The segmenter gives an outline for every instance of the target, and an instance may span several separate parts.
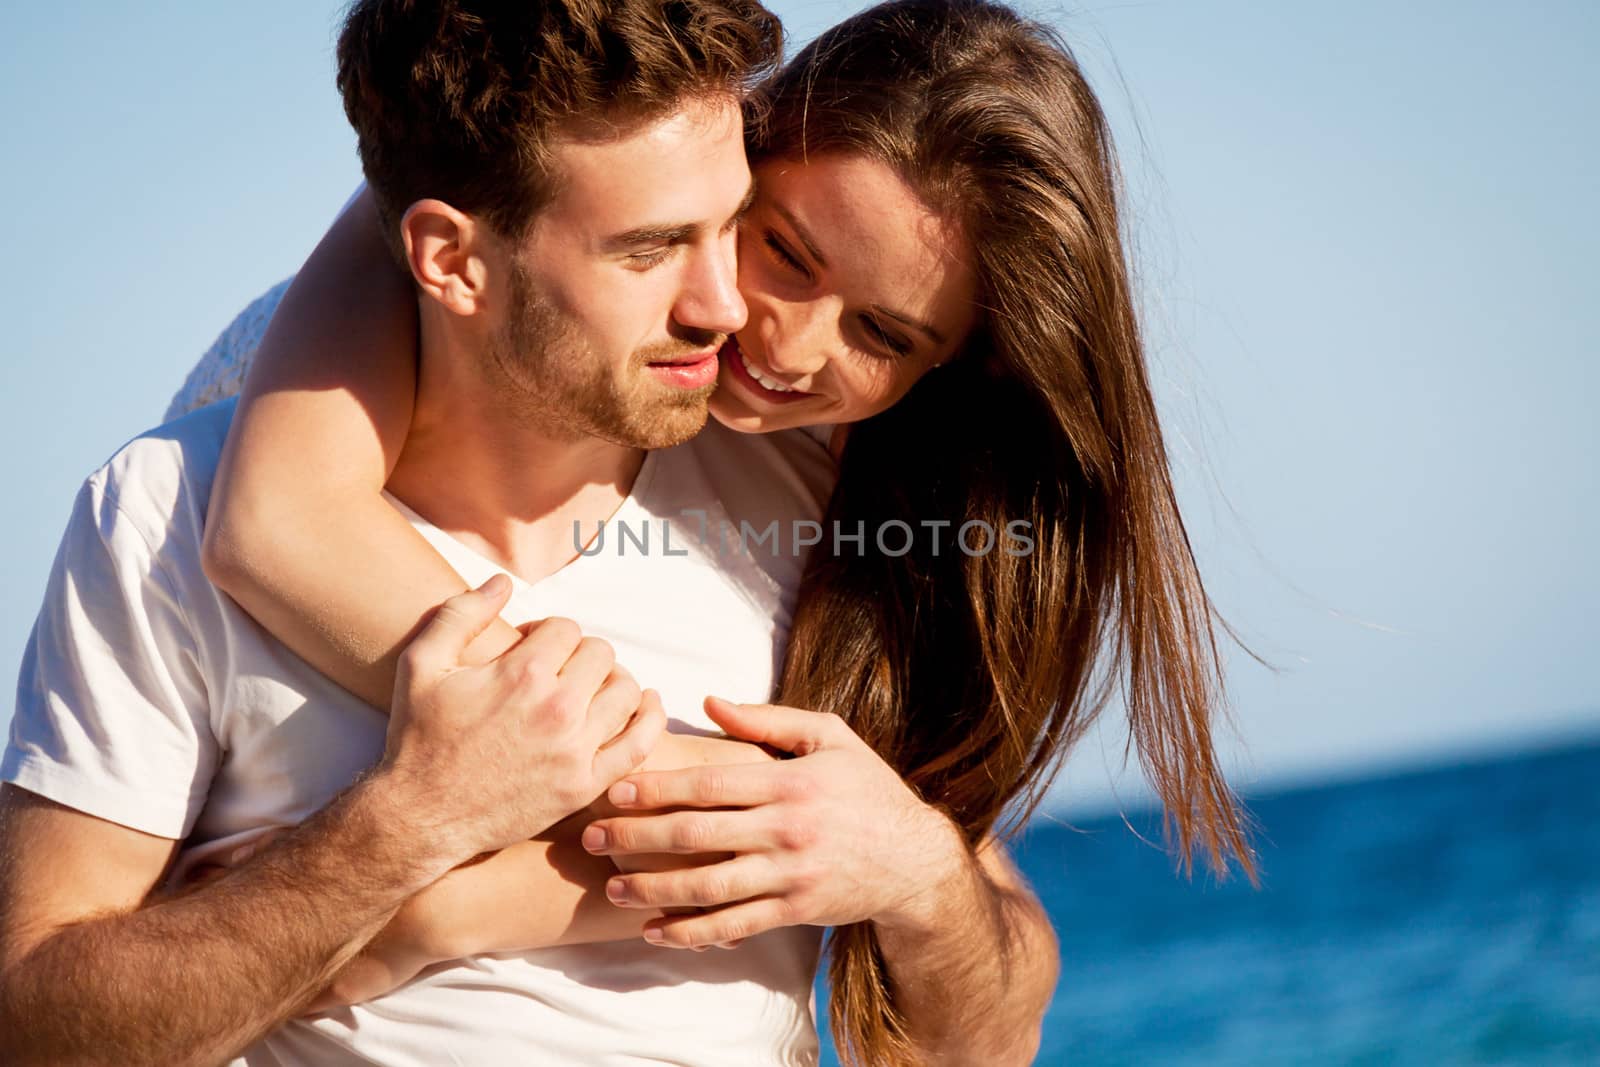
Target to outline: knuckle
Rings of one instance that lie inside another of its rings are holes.
[[[579,650],[603,660],[610,664],[614,664],[616,657],[615,650],[611,643],[603,638],[591,637],[583,637],[579,643]]]
[[[709,906],[732,898],[732,889],[731,880],[724,874],[708,873],[693,893],[694,903],[700,906]]]
[[[628,681],[611,682],[602,692],[607,700],[615,704],[621,709],[631,712],[638,709],[641,695],[639,688],[634,684]],[[647,719],[641,718],[640,723],[648,723]]]
[[[653,747],[649,738],[641,738],[635,740],[629,747],[625,757],[626,773],[630,773],[643,765],[651,754]],[[639,798],[644,799],[647,795],[644,789],[636,783]]]
[[[545,666],[530,660],[523,660],[516,666],[509,679],[511,684],[515,689],[535,692],[548,688],[554,680]]]
[[[658,703],[644,701],[641,697],[641,702],[638,706],[639,712],[638,717],[641,728],[641,735],[650,737],[652,746],[666,728],[667,717],[664,711]]]
[[[778,792],[781,799],[792,802],[807,803],[815,799],[818,792],[817,784],[810,775],[802,773],[794,773],[783,778],[778,788]]]
[[[574,726],[584,720],[587,707],[569,691],[559,686],[548,693],[541,702],[540,709],[544,717],[555,727],[562,728]]]
[[[801,893],[818,887],[822,881],[822,871],[820,865],[813,863],[801,863],[791,869],[789,877],[790,884]]]
[[[718,768],[705,768],[696,779],[693,792],[696,801],[709,804],[719,804],[727,794],[727,783],[724,774]]]
[[[538,632],[542,637],[555,643],[577,645],[583,638],[581,627],[575,620],[565,617],[555,616],[543,620],[537,627]]]
[[[697,816],[686,816],[680,820],[674,830],[672,837],[675,846],[685,851],[692,852],[706,851],[711,839],[711,827],[704,818]]]
[[[424,671],[429,658],[430,652],[426,638],[419,638],[405,648],[398,657],[397,670],[400,679],[413,678]]]
[[[810,848],[817,842],[818,836],[816,828],[808,823],[798,822],[788,822],[779,827],[776,837],[781,848],[791,851],[802,851]]]

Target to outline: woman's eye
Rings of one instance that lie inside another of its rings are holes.
[[[903,338],[889,332],[875,319],[869,316],[863,316],[862,321],[865,331],[876,342],[897,356],[906,356],[911,350],[911,344]]]
[[[809,279],[811,275],[809,270],[804,265],[770,229],[764,235],[764,242],[776,257],[789,268]]]

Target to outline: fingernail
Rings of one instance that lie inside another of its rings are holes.
[[[228,861],[230,865],[235,866],[240,865],[253,855],[257,850],[256,844],[247,844],[235,849],[230,853]]]
[[[628,896],[626,883],[619,879],[608,880],[606,887],[606,896],[614,903],[623,904],[628,900]]]
[[[480,591],[491,596],[500,594],[509,581],[504,573],[497,572],[493,575],[479,587]]]
[[[660,945],[664,944],[664,938],[663,934],[660,930],[646,927],[643,931],[643,937],[649,943],[655,945]]]
[[[614,804],[625,805],[635,803],[638,797],[638,788],[630,782],[619,782],[610,789],[610,799]]]
[[[581,843],[586,850],[595,851],[603,849],[607,846],[608,837],[603,827],[590,825],[581,836]]]

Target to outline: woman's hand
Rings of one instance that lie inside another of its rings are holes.
[[[639,769],[651,770],[770,762],[778,758],[761,746],[733,739],[683,734],[666,734]],[[659,851],[659,853],[620,853],[609,856],[617,870],[623,874],[668,872],[689,870],[733,859],[732,852],[686,855]],[[621,815],[622,811],[602,796],[583,813],[585,825],[597,819]],[[702,910],[696,907],[670,907],[662,909],[665,914],[700,914]],[[718,947],[736,947],[742,938],[720,943]]]
[[[608,882],[607,897],[622,908],[700,908],[705,914],[669,917],[645,925],[645,938],[665,946],[697,948],[736,940],[779,927],[800,924],[835,926],[866,920],[907,926],[930,921],[944,884],[967,870],[967,847],[954,823],[919,799],[894,771],[836,716],[771,705],[735,705],[710,698],[706,712],[732,736],[794,753],[795,759],[741,766],[711,765],[672,771],[635,771],[612,787],[607,797],[624,815],[596,820],[583,835],[585,848],[613,859],[654,851],[690,855],[732,851],[734,858],[673,872],[625,874]]]
[[[277,837],[287,829],[279,826],[259,832],[247,842],[204,862],[185,867],[181,860],[177,866],[178,873],[172,874],[164,887],[165,895],[169,898],[182,897],[216,881],[234,869],[241,866],[261,852]]]
[[[427,943],[426,933],[413,919],[415,912],[412,902],[408,902],[373,940],[336,974],[329,986],[305,1009],[304,1014],[313,1015],[369,1001],[389,993],[410,981],[425,968],[441,961]]]

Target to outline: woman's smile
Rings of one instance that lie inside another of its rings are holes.
[[[799,390],[780,381],[776,375],[763,368],[746,353],[740,345],[736,336],[730,336],[723,346],[720,357],[728,372],[723,379],[724,388],[729,381],[736,382],[744,391],[758,399],[772,404],[787,404],[812,397],[813,393]]]

